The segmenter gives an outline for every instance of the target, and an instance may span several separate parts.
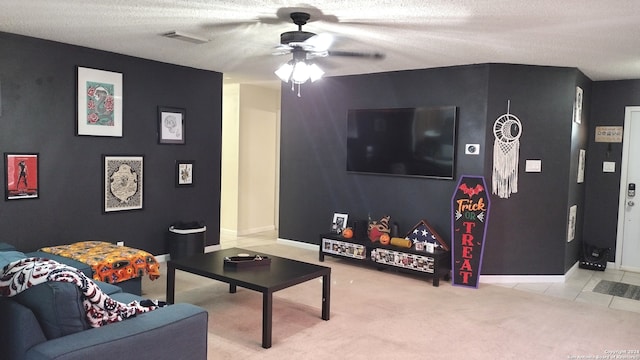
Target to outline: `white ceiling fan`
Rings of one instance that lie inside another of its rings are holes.
[[[281,66],[275,71],[276,75],[284,82],[291,82],[293,91],[295,85],[298,84],[298,96],[300,96],[300,85],[310,80],[313,82],[318,80],[324,75],[324,71],[315,63],[314,59],[332,56],[354,57],[379,60],[384,58],[384,54],[377,52],[368,53],[364,52],[338,51],[333,51],[330,49],[335,37],[328,33],[324,33],[316,34],[311,32],[303,31],[301,27],[307,23],[311,17],[309,13],[300,11],[291,12],[290,16],[294,24],[298,25],[298,30],[285,32],[280,35],[280,42],[273,54],[278,55],[292,54],[292,59]]]

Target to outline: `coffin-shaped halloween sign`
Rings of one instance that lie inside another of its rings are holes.
[[[452,198],[452,276],[453,285],[472,287],[478,287],[485,241],[485,235],[489,214],[490,201],[485,182],[484,177],[462,176],[460,179]]]

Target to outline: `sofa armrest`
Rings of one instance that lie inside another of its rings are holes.
[[[22,359],[25,352],[30,348],[39,343],[45,342],[47,340],[42,330],[36,317],[30,309],[10,299],[0,297],[0,345],[1,353],[0,358],[5,359]]]
[[[204,309],[194,305],[183,303],[179,303],[154,310],[123,321],[69,335],[41,343],[28,350],[26,359],[33,360],[55,359],[60,360],[83,360],[87,359],[98,360],[129,359],[147,358],[157,360],[191,359],[195,360],[207,358],[207,341],[208,313]]]

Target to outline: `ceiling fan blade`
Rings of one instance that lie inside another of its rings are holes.
[[[310,51],[316,51],[320,52],[325,51],[329,49],[333,43],[334,39],[333,35],[326,33],[322,33],[315,35],[303,42],[305,45],[302,46],[306,48],[308,46]]]
[[[274,52],[273,50],[272,55],[282,55],[291,53],[291,52],[293,49],[294,48],[288,45],[282,44],[275,47],[274,48]]]
[[[329,55],[329,51],[309,51],[311,52],[307,52],[307,59],[322,58],[326,57]]]
[[[328,51],[328,56],[333,56],[354,57],[365,58],[379,60],[384,59],[385,55],[381,53],[376,52],[372,53],[361,52],[343,51]]]

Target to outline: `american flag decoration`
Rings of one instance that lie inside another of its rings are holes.
[[[407,239],[411,240],[414,246],[419,243],[423,243],[424,244],[429,243],[434,244],[439,247],[447,251],[449,250],[449,246],[442,239],[431,227],[425,220],[421,220],[406,236]]]

